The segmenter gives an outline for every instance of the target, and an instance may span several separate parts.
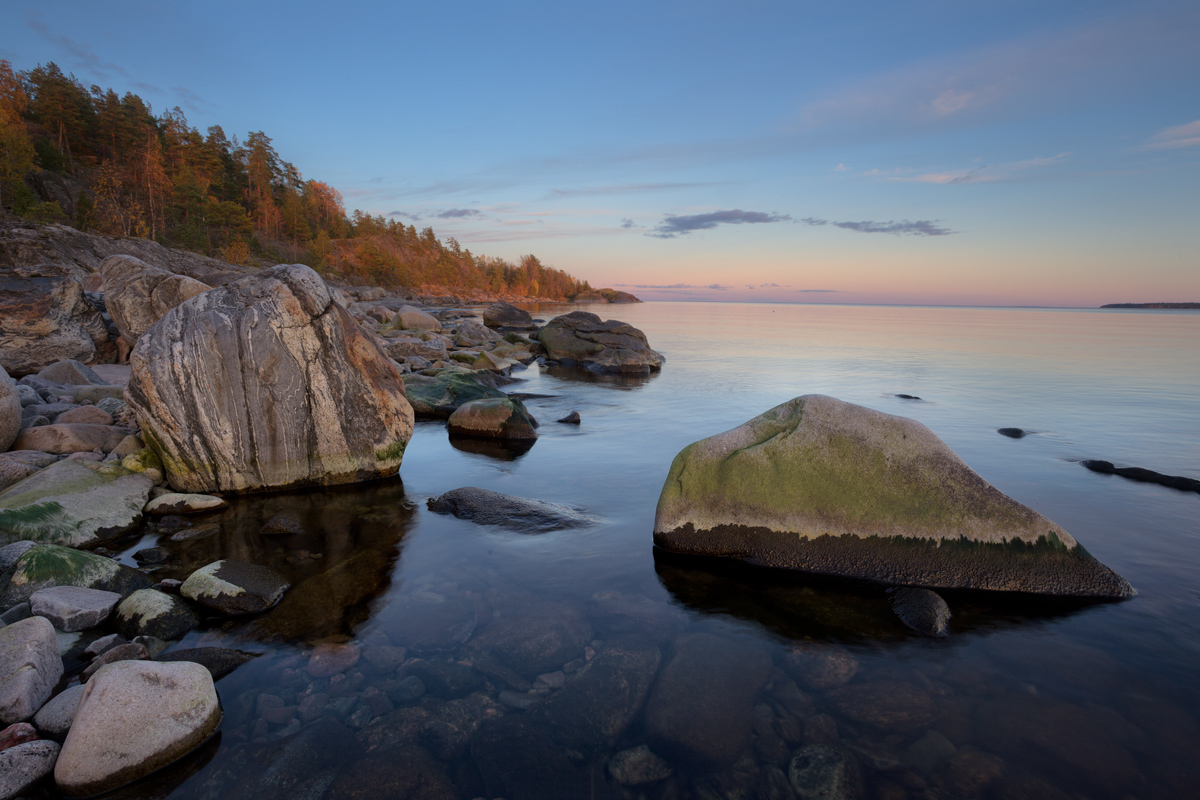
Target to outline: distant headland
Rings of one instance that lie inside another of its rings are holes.
[[[1200,309],[1200,302],[1155,302],[1153,303],[1118,303],[1102,305],[1100,308],[1142,309],[1190,309],[1195,310]]]

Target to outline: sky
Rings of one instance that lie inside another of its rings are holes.
[[[303,175],[339,188],[348,206],[455,237],[473,252],[515,260],[527,252],[596,286],[619,287],[644,299],[862,303],[1092,306],[1112,302],[1200,301],[1200,3],[1067,0],[860,2],[535,2],[319,3],[6,0],[0,6],[0,56],[21,71],[51,60],[85,84],[136,92],[159,113],[178,105],[201,131],[217,123],[230,135],[263,130]]]

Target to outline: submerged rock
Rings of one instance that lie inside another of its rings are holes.
[[[506,399],[504,392],[481,382],[479,375],[459,370],[445,370],[434,376],[412,374],[405,375],[403,380],[408,398],[417,417],[425,417],[446,419],[463,404],[480,399]]]
[[[445,513],[483,525],[495,525],[522,532],[539,533],[583,527],[596,523],[596,519],[573,507],[541,500],[517,497],[474,487],[463,487],[426,501],[429,509],[437,513]]]
[[[405,397],[400,371],[343,307],[333,302],[321,277],[303,265],[280,265],[229,285],[200,294],[172,309],[142,336],[130,357],[132,373],[125,397],[137,415],[145,440],[160,454],[171,487],[180,492],[240,492],[353,482],[395,475],[412,432],[413,411]]]
[[[60,789],[70,797],[85,797],[123,786],[175,761],[200,745],[216,730],[222,714],[210,673],[199,665],[186,662],[167,664],[142,661],[126,661],[105,666],[88,682],[54,770],[55,779]]]
[[[176,274],[149,264],[135,257],[127,255],[116,255],[108,257],[100,264],[99,271],[103,281],[105,304],[120,334],[130,346],[134,345],[142,334],[168,311],[191,297],[209,290],[210,286],[186,275]]]
[[[196,648],[176,650],[158,655],[155,660],[161,662],[179,662],[183,661],[197,663],[206,668],[212,676],[214,681],[233,671],[238,667],[251,661],[259,655],[229,648],[211,647]]]
[[[637,328],[617,320],[601,321],[600,317],[588,312],[576,311],[553,319],[537,332],[536,337],[546,349],[547,357],[565,366],[577,366],[600,372],[645,374],[660,369],[665,360],[663,356],[649,347],[645,334]]]
[[[863,793],[861,772],[851,755],[843,748],[820,744],[804,746],[793,755],[788,765],[788,778],[791,786],[801,800],[857,800]]]
[[[1131,597],[1136,591],[1121,577],[1095,559],[1063,528],[1000,492],[977,475],[923,424],[822,396],[810,395],[793,399],[734,429],[687,446],[674,460],[658,502],[654,539],[658,547],[677,552],[738,557],[752,563],[904,585],[1001,590],[1077,596]]]
[[[0,492],[0,543],[27,540],[79,547],[88,546],[133,529],[142,520],[142,511],[154,482],[149,476],[116,465],[63,459]]]
[[[227,559],[214,562],[193,572],[183,583],[179,590],[182,596],[223,614],[236,615],[260,613],[276,605],[290,585],[283,577],[268,568],[245,562]]]
[[[537,424],[520,400],[504,397],[476,400],[463,404],[451,414],[447,421],[447,428],[450,434],[502,440],[531,440],[537,438]]]
[[[936,593],[927,589],[906,587],[889,590],[892,609],[907,626],[918,632],[928,636],[944,635],[947,624],[952,615],[944,599]]]

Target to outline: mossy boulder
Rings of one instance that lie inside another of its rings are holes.
[[[649,347],[647,338],[642,331],[626,323],[615,320],[602,321],[599,316],[588,312],[576,311],[553,319],[538,331],[536,337],[546,349],[548,358],[557,361],[562,365],[583,367],[595,372],[644,374],[661,369],[665,360],[663,356]]]
[[[63,460],[42,469],[0,493],[0,545],[23,539],[77,547],[88,546],[130,530],[139,523],[154,480],[146,474],[128,470],[118,464]]]
[[[483,438],[511,440],[531,440],[537,438],[537,422],[528,412],[520,400],[506,396],[499,398],[490,398],[471,401],[460,406],[447,420],[447,428],[450,434]]]
[[[38,590],[55,586],[74,586],[114,592],[125,597],[139,589],[147,588],[153,583],[145,574],[110,559],[85,551],[49,544],[39,544],[26,550],[14,563],[7,585],[0,593],[0,608],[8,608],[28,600]]]
[[[939,588],[968,588],[1093,597],[1129,597],[1136,593],[1125,580],[1091,556],[1069,533],[1047,518],[1007,496],[981,478],[923,424],[819,395],[806,395],[787,402],[734,429],[689,445],[675,457],[657,505],[654,539],[658,547],[675,552],[736,557],[754,563],[888,583]]]
[[[136,591],[129,595],[116,609],[116,625],[119,633],[129,639],[144,635],[166,640],[176,639],[199,624],[199,619],[189,606],[179,598],[154,589],[147,588]]]
[[[275,606],[290,587],[289,583],[279,574],[268,568],[246,562],[226,559],[214,562],[193,572],[183,583],[180,588],[181,595],[214,611],[228,615],[239,615],[259,613]]]
[[[446,370],[435,376],[429,376],[412,374],[404,376],[404,384],[408,399],[418,417],[446,419],[463,404],[475,400],[508,397],[503,392],[482,383],[471,372]]]

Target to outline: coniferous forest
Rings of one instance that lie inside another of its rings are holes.
[[[357,210],[347,216],[341,193],[325,182],[306,178],[276,151],[270,137],[262,131],[249,132],[242,141],[215,124],[203,132],[191,125],[179,106],[157,115],[138,95],[93,85],[87,88],[52,62],[20,73],[0,59],[0,209],[39,222],[62,222],[82,230],[111,235],[141,237],[237,263],[305,263],[325,275],[349,281],[404,287],[438,287],[568,300],[592,287],[557,269],[543,266],[535,255],[525,255],[518,264],[470,252],[453,238],[440,241],[433,231]]]

